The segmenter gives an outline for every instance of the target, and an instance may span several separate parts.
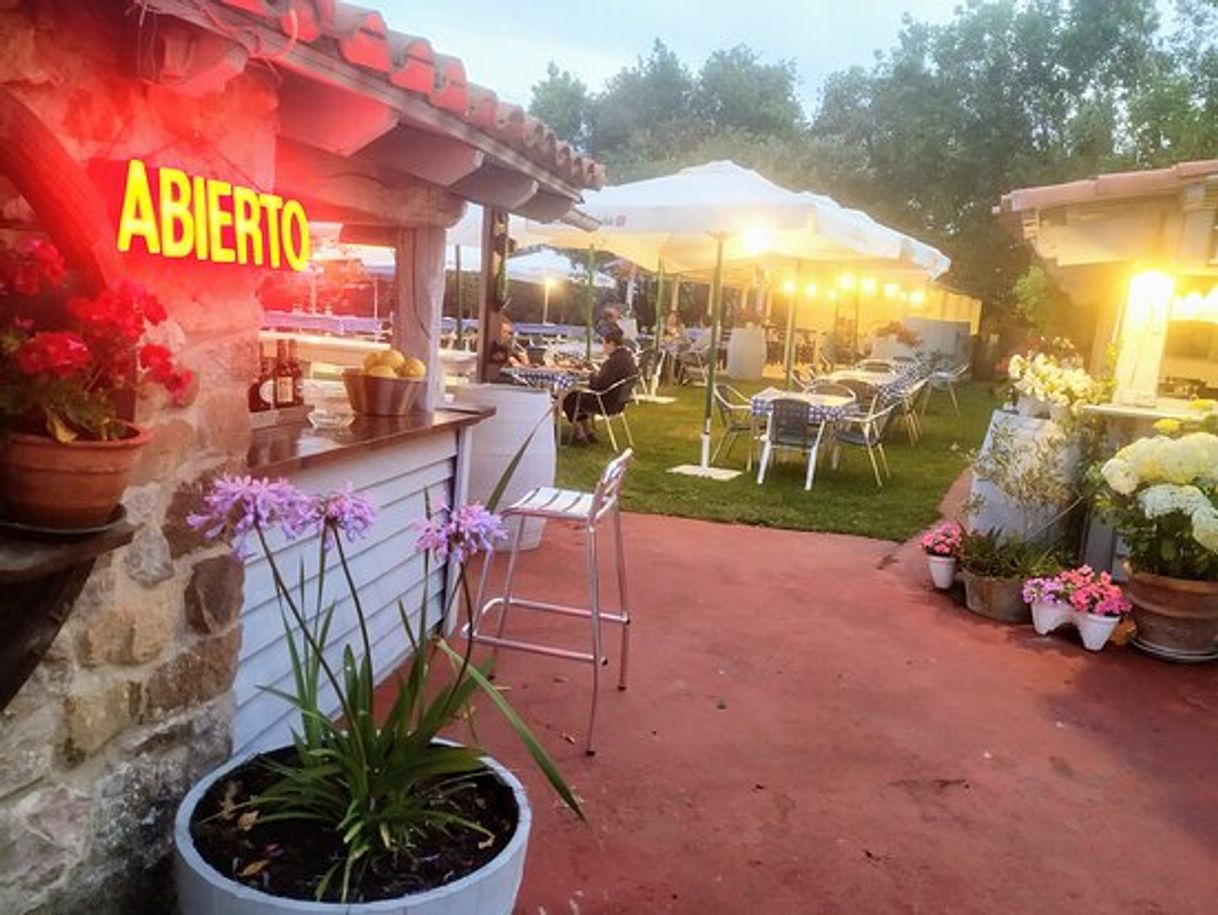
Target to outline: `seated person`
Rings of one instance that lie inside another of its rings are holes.
[[[502,369],[513,366],[522,366],[528,364],[527,356],[515,342],[513,325],[510,320],[498,313],[492,316],[492,329],[497,323],[497,332],[490,339],[488,355],[489,374],[492,381],[510,381],[501,375]]]
[[[638,374],[636,363],[629,349],[625,347],[621,330],[614,327],[606,333],[602,342],[606,358],[599,371],[590,378],[584,390],[575,390],[568,393],[563,400],[562,408],[567,418],[575,427],[573,442],[578,445],[596,441],[592,416],[601,412],[602,404],[592,392],[602,392],[625,379]],[[614,413],[621,407],[630,393],[627,385],[623,385],[604,398],[603,409],[609,413]]]
[[[600,318],[595,327],[595,333],[598,339],[603,340],[610,331],[614,329],[620,329],[619,321],[621,317],[621,312],[619,307],[611,304],[605,307],[602,312]]]
[[[681,319],[679,312],[672,310],[666,316],[663,336],[664,343],[680,345],[686,343],[686,329]]]

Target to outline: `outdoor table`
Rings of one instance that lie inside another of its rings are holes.
[[[578,369],[549,366],[508,366],[501,369],[501,374],[528,386],[548,389],[556,399],[561,395],[586,379],[589,373]]]
[[[887,404],[901,399],[914,379],[910,375],[898,372],[877,372],[854,369],[842,369],[830,373],[826,378],[831,382],[852,381],[865,383],[874,387],[879,395],[882,403]]]
[[[753,395],[751,402],[751,409],[755,420],[769,415],[772,401],[779,399],[793,399],[808,403],[811,408],[809,418],[811,423],[834,423],[844,418],[852,411],[856,404],[856,398],[837,395],[820,394],[813,392],[792,392],[769,387]]]

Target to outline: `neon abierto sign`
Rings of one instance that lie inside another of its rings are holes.
[[[299,201],[222,180],[188,175],[185,171],[170,167],[150,168],[142,161],[134,158],[128,162],[117,235],[117,248],[123,252],[137,251],[172,259],[192,259],[209,263],[306,270],[310,254],[309,226],[304,207]]]

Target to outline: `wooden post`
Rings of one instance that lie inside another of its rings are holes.
[[[477,350],[478,355],[476,380],[483,384],[491,378],[489,360],[489,344],[498,337],[500,310],[503,304],[500,278],[507,251],[508,226],[506,212],[485,205],[481,240],[482,258],[479,287],[478,309]]]
[[[395,240],[395,288],[397,301],[393,325],[393,346],[406,355],[419,358],[427,365],[428,383],[418,408],[431,412],[443,401],[443,370],[438,351],[441,332],[445,271],[444,266],[445,229],[430,228],[398,229]]]

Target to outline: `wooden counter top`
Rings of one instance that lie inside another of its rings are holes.
[[[255,430],[247,457],[247,472],[260,476],[281,476],[339,460],[347,460],[361,453],[472,425],[494,414],[494,408],[470,409],[445,408],[430,414],[420,413],[397,417],[357,416],[351,427],[341,430],[315,430],[308,423]]]

